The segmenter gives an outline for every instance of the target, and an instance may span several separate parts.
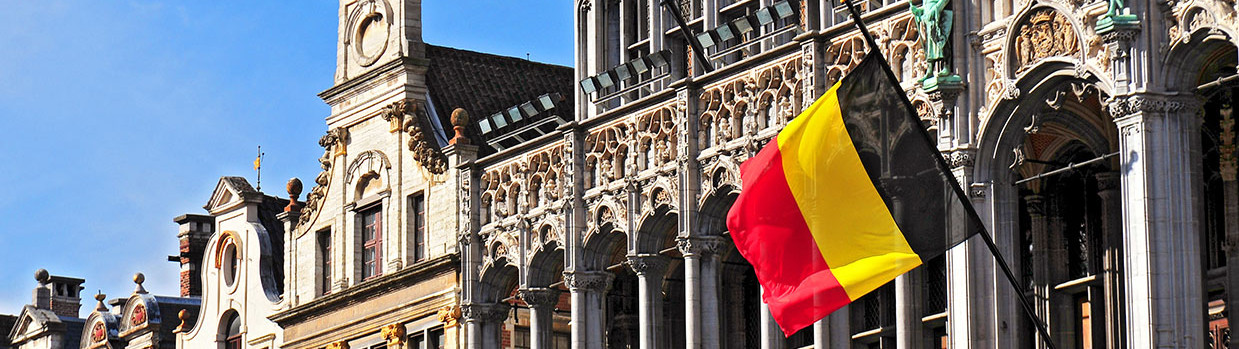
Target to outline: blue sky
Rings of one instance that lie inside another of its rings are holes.
[[[34,270],[44,267],[56,275],[86,278],[86,294],[101,290],[113,298],[133,292],[132,274],[139,271],[146,273],[146,288],[156,294],[178,295],[178,265],[165,260],[177,252],[175,216],[186,213],[200,213],[220,175],[246,176],[253,184],[252,162],[259,144],[265,153],[262,185],[267,193],[283,195],[283,182],[295,176],[309,184],[318,171],[319,139],[329,109],[315,94],[330,87],[334,69],[338,2],[333,0],[273,1],[151,1],[43,0],[39,1],[4,1],[0,17],[0,138],[0,314],[14,314],[30,301]],[[433,44],[519,57],[563,65],[572,64],[571,4],[567,1],[423,0],[424,39]],[[82,315],[91,310],[93,299],[83,299]]]

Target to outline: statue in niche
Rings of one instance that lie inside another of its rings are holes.
[[[910,8],[917,25],[918,34],[928,66],[925,75],[919,79],[924,90],[929,91],[936,90],[939,84],[961,83],[962,79],[957,75],[951,73],[949,63],[948,41],[950,37],[953,21],[953,12],[946,9],[950,0],[923,0],[921,7],[910,3]]]

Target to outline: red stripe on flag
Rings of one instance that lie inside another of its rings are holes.
[[[826,315],[852,301],[832,273],[810,231],[786,180],[781,156],[776,139],[767,144],[759,153],[741,164],[742,191],[747,194],[740,196],[730,210],[727,223],[738,251],[753,265],[760,284],[765,287],[763,298],[768,305],[774,318],[788,336],[812,324]]]

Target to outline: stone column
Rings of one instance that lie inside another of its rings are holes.
[[[1126,326],[1127,346],[1140,348],[1183,347],[1205,347],[1204,307],[1202,284],[1200,226],[1197,218],[1199,207],[1192,194],[1200,194],[1196,186],[1200,171],[1198,102],[1193,99],[1184,99],[1145,94],[1116,97],[1109,107],[1119,131],[1120,154],[1123,173],[1120,189],[1124,203],[1122,210],[1123,240],[1127,322]]]
[[[1233,107],[1219,109],[1220,114],[1219,151],[1219,170],[1223,183],[1224,196],[1223,200],[1224,208],[1224,240],[1223,244],[1228,266],[1239,266],[1239,241],[1239,182],[1237,176],[1239,165],[1235,155],[1236,143],[1233,114]],[[1239,267],[1233,268],[1228,267],[1226,271],[1225,289],[1228,296],[1226,300],[1227,305],[1239,304]],[[1228,321],[1235,320],[1239,312],[1229,310]]]
[[[715,236],[694,236],[677,240],[677,247],[684,257],[686,322],[686,348],[716,348],[720,347],[719,334],[720,321],[719,314],[718,272],[719,262],[715,254],[723,242],[723,238]]]
[[[640,349],[655,349],[664,341],[661,288],[668,262],[665,256],[650,254],[628,256],[629,265],[637,275],[638,283],[639,345]]]
[[[520,296],[530,307],[531,318],[530,327],[531,348],[538,349],[548,349],[553,348],[553,313],[555,304],[558,302],[560,292],[558,290],[546,288],[530,288],[520,290]]]
[[[762,349],[783,349],[786,343],[785,336],[777,323],[774,319],[767,303],[763,301],[760,308],[761,320],[760,344]],[[764,295],[764,287],[762,292]]]
[[[922,305],[923,300],[921,294],[923,279],[922,275],[923,268],[918,268],[897,277],[894,285],[895,291],[896,321],[896,346],[902,348],[918,348],[923,346],[923,330],[924,326],[921,320],[923,316]]]
[[[577,349],[585,349],[604,348],[605,324],[604,318],[606,313],[603,300],[614,279],[614,275],[608,272],[600,271],[573,271],[575,272],[564,272],[565,282],[571,293],[572,307],[572,348]]]
[[[461,306],[468,330],[469,339],[467,344],[468,348],[492,349],[500,347],[500,333],[503,321],[507,319],[510,306],[504,303],[472,303]]]
[[[1102,172],[1094,175],[1101,204],[1102,213],[1101,232],[1103,236],[1102,274],[1102,307],[1103,322],[1101,330],[1105,333],[1105,343],[1104,347],[1115,348],[1125,347],[1123,339],[1123,310],[1122,305],[1123,299],[1121,267],[1123,260],[1123,254],[1120,246],[1122,242],[1121,217],[1121,198],[1119,190],[1120,176],[1118,172]]]
[[[1062,260],[1054,261],[1050,258],[1050,242],[1047,216],[1045,211],[1046,207],[1043,195],[1032,194],[1023,197],[1029,218],[1028,241],[1032,243],[1031,252],[1031,264],[1024,268],[1032,268],[1032,276],[1031,285],[1034,294],[1029,300],[1035,309],[1038,317],[1043,320],[1050,319],[1051,312],[1049,298],[1050,280],[1049,275],[1051,263],[1066,263]],[[1038,332],[1036,344],[1037,348],[1044,347],[1044,341]],[[1036,332],[1035,324],[1023,329],[1024,330]],[[1023,292],[1022,288],[1014,292]],[[1018,280],[1023,282],[1027,280]]]

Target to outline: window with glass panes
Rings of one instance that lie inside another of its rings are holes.
[[[426,227],[425,204],[425,197],[421,194],[416,194],[410,198],[410,212],[412,216],[410,220],[412,224],[412,231],[414,246],[413,257],[414,261],[419,261],[423,260],[427,257],[426,248]]]
[[[368,279],[382,274],[382,220],[381,207],[375,207],[359,213],[359,225],[361,230],[362,250],[362,279]]]
[[[320,266],[321,272],[318,279],[322,294],[329,294],[331,290],[332,256],[331,255],[331,229],[326,229],[318,232],[317,238]]]

